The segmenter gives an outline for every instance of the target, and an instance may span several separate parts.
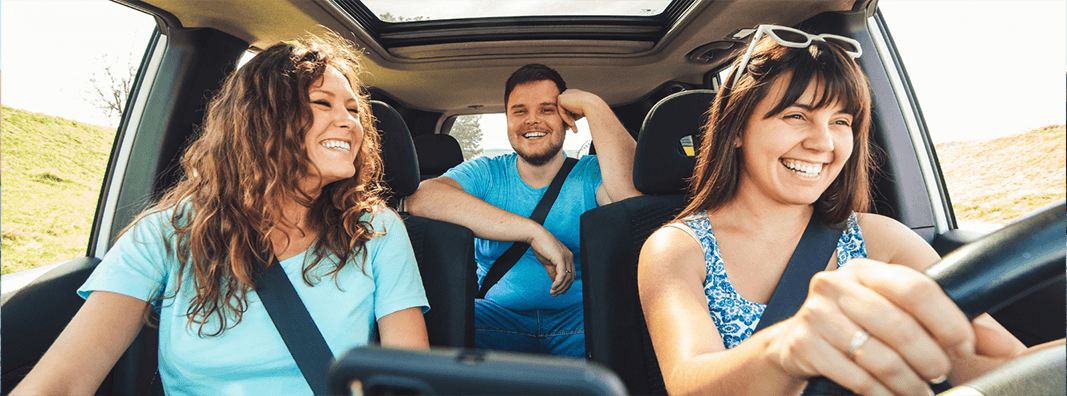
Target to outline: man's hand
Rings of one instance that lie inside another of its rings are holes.
[[[575,122],[585,117],[587,106],[594,101],[600,100],[600,98],[588,92],[576,89],[568,89],[557,97],[557,106],[560,111],[560,115],[563,121],[572,132],[577,133],[578,129]]]
[[[632,172],[636,143],[634,139],[617,118],[608,104],[597,95],[577,89],[568,89],[557,96],[557,106],[559,114],[567,128],[577,133],[576,120],[586,118],[588,122],[589,133],[595,147],[603,181],[598,190],[597,199],[598,205],[602,205],[642,194],[634,188]]]
[[[544,266],[549,276],[553,281],[550,294],[555,297],[567,292],[576,277],[572,252],[561,242],[548,231],[542,227],[541,232],[536,234],[529,242],[537,258]]]

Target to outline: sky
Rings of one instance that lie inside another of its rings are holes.
[[[882,0],[879,4],[915,89],[934,142],[987,139],[1024,132],[1041,126],[1067,123],[1067,2],[1060,0],[993,0],[973,1],[951,0]],[[88,81],[109,62],[116,65],[139,61],[155,24],[151,18],[120,5],[101,0],[0,0],[0,104],[100,125],[114,125],[87,100],[93,87]],[[486,142],[486,147],[507,146],[503,117],[483,117],[484,136],[503,138]],[[589,138],[587,128],[582,135],[567,137],[567,149],[575,148]],[[1002,55],[994,58],[993,49]]]

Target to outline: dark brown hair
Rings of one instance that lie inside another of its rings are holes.
[[[562,77],[553,69],[542,64],[528,64],[514,71],[505,84],[505,100],[504,104],[506,108],[511,93],[516,86],[528,83],[548,80],[553,82],[556,86],[559,92],[562,93],[567,89],[566,84]]]
[[[820,108],[839,102],[844,104],[846,112],[853,116],[853,150],[842,171],[815,203],[815,211],[826,225],[839,225],[853,212],[866,212],[871,202],[869,133],[871,121],[871,92],[868,80],[856,62],[838,45],[817,41],[807,48],[793,48],[782,46],[769,37],[764,37],[757,45],[745,70],[736,70],[740,59],[735,60],[734,69],[727,81],[732,83],[735,73],[743,73],[736,84],[727,84],[718,92],[712,104],[689,187],[690,202],[676,219],[681,219],[704,210],[712,213],[735,198],[740,177],[741,160],[739,150],[734,144],[744,130],[750,117],[772,117],[792,105],[803,95],[813,80],[817,90],[814,106]],[[780,78],[790,78],[783,98],[766,114],[754,114],[757,105],[768,96],[770,88]]]
[[[225,79],[221,89],[209,103],[203,127],[182,158],[183,179],[154,205],[138,217],[173,209],[169,220],[174,229],[173,238],[165,238],[167,254],[178,256],[177,282],[190,281],[196,292],[186,313],[190,326],[199,325],[198,335],[216,336],[238,324],[247,306],[246,294],[255,288],[254,279],[263,269],[261,262],[270,262],[270,234],[280,232],[279,225],[297,228],[283,217],[282,204],[294,201],[308,208],[305,228],[318,236],[308,255],[314,258],[303,266],[303,280],[312,286],[320,280],[310,274],[325,256],[332,254],[338,260],[327,275],[333,276],[357,257],[361,271],[366,258],[365,243],[378,234],[363,217],[383,204],[382,163],[379,153],[379,135],[375,130],[366,92],[357,77],[361,70],[354,45],[332,32],[274,45],[260,53]],[[300,182],[313,168],[305,148],[305,136],[313,121],[308,94],[310,86],[323,76],[328,67],[334,67],[346,77],[358,99],[358,117],[365,133],[355,161],[356,175],[327,185],[314,198],[300,188]],[[217,321],[218,327],[204,328],[211,321]]]

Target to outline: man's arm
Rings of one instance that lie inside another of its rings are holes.
[[[528,242],[554,282],[550,291],[553,296],[565,293],[575,278],[573,256],[569,249],[541,225],[528,218],[511,213],[486,202],[464,191],[457,181],[447,177],[440,177],[423,181],[415,193],[407,198],[405,204],[409,213],[415,215],[462,225],[472,230],[475,236],[479,238],[500,241]]]
[[[634,187],[632,174],[636,143],[606,103],[599,97],[591,93],[575,89],[569,89],[559,95],[558,104],[561,109],[561,116],[566,124],[576,131],[575,120],[586,117],[596,150],[603,182],[597,194],[598,204],[606,204],[642,194]]]

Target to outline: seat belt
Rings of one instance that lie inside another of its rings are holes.
[[[289,351],[314,394],[319,395],[327,394],[326,384],[329,367],[334,357],[326,342],[278,261],[277,257],[273,257],[272,264],[256,278],[256,292]]]
[[[492,287],[511,269],[524,254],[530,245],[523,242],[516,242],[501,255],[492,265],[484,278],[476,298],[483,299],[488,291]],[[529,217],[539,224],[543,224],[569,173],[578,161],[574,158],[567,157],[563,165],[557,173],[546,191]]]
[[[825,269],[829,258],[836,248],[841,232],[832,230],[820,221],[818,215],[813,211],[811,218],[792,256],[775,289],[753,334],[769,326],[777,323],[794,315],[806,299],[811,278],[817,273]]]

